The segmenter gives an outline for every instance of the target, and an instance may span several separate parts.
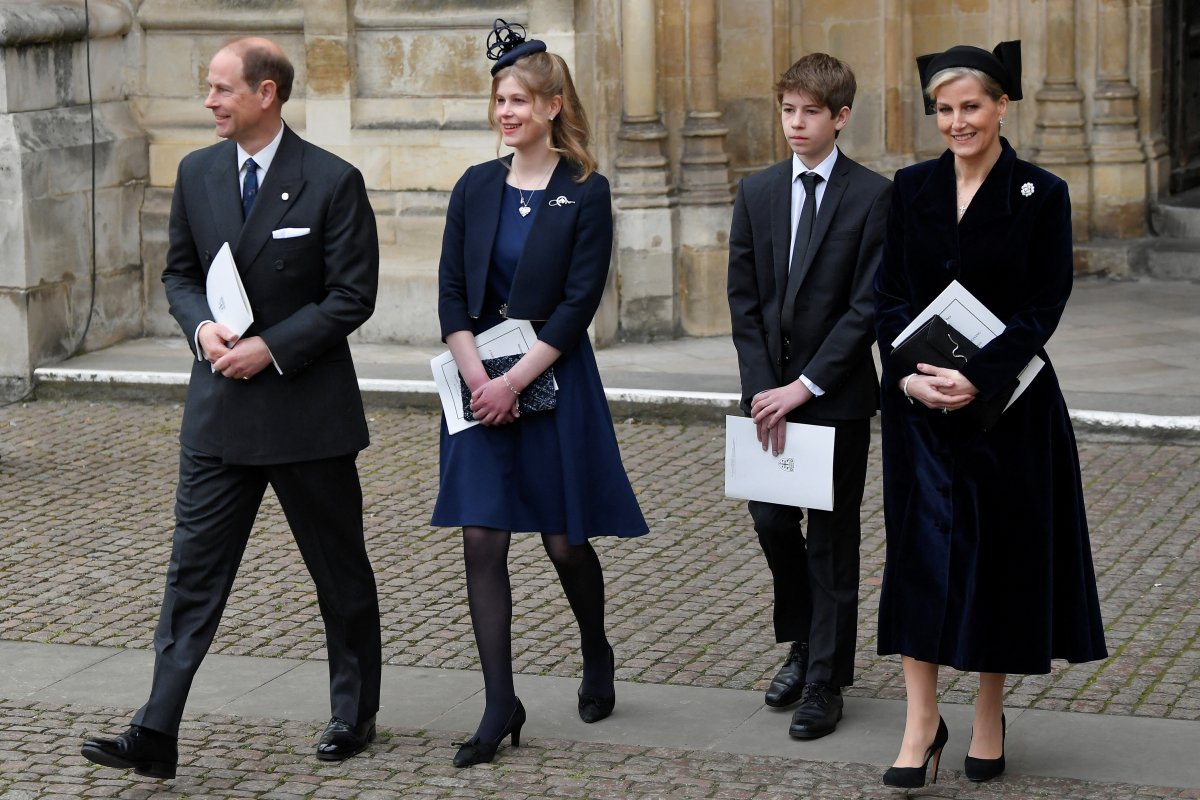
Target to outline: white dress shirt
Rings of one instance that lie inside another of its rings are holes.
[[[811,169],[804,165],[797,154],[793,154],[792,165],[791,206],[791,234],[789,251],[789,270],[790,268],[790,256],[795,246],[796,231],[806,196],[806,191],[799,177],[802,173],[813,172],[821,176],[822,180],[816,184],[815,193],[816,212],[818,212],[834,166],[839,154],[836,144],[830,154],[821,162]],[[821,396],[826,392],[802,374],[798,379],[816,396]]]

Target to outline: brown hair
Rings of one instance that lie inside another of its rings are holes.
[[[803,93],[815,102],[828,108],[834,116],[844,107],[851,108],[856,91],[856,80],[853,72],[845,62],[825,53],[811,53],[799,59],[779,78],[774,87],[778,103],[786,92]]]
[[[264,80],[272,80],[276,86],[276,92],[281,105],[289,99],[294,81],[294,68],[284,53],[272,41],[256,37],[249,37],[232,40],[225,47],[241,58],[244,79],[252,91],[256,91]]]
[[[550,131],[550,148],[568,158],[581,168],[576,182],[582,183],[597,167],[597,161],[588,148],[590,137],[590,127],[584,110],[579,100],[566,62],[555,53],[537,52],[521,58],[513,64],[498,71],[493,79],[488,111],[489,122],[495,130],[500,128],[496,113],[496,91],[498,84],[504,77],[511,76],[535,98],[549,100],[556,96],[562,97],[562,109],[553,119],[539,118],[540,122]]]

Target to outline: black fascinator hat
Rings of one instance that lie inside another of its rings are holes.
[[[494,22],[492,31],[489,35],[487,45],[487,58],[496,62],[490,71],[493,76],[500,70],[511,65],[524,56],[548,50],[546,44],[539,40],[526,40],[526,29],[520,24],[507,22],[498,18]]]
[[[1021,84],[1021,52],[1019,40],[1000,42],[991,53],[981,48],[965,45],[954,46],[943,52],[924,55],[916,58],[920,78],[926,116],[935,113],[934,99],[923,93],[931,78],[942,70],[959,67],[976,69],[995,79],[1012,102],[1022,99]]]

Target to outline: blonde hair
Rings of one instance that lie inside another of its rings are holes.
[[[560,95],[562,102],[561,111],[553,118],[536,117],[550,132],[550,148],[578,165],[581,170],[575,181],[580,184],[597,169],[597,161],[588,148],[590,137],[590,127],[584,110],[579,100],[566,62],[555,53],[537,52],[521,58],[513,64],[498,71],[493,79],[488,111],[489,124],[499,132],[500,127],[496,114],[496,92],[498,84],[503,78],[511,76],[533,97],[548,100]]]
[[[964,77],[974,77],[979,81],[985,93],[994,101],[998,101],[1006,94],[1000,83],[992,76],[978,69],[967,67],[951,67],[939,71],[931,77],[928,84],[925,88],[925,95],[931,99],[935,98],[936,92],[946,84]]]

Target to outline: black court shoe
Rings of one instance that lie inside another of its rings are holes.
[[[483,763],[490,763],[494,758],[500,744],[505,737],[511,734],[511,744],[515,748],[520,746],[520,732],[527,718],[525,709],[518,697],[516,701],[516,706],[505,726],[494,740],[484,741],[475,736],[465,742],[460,743],[460,747],[453,759],[454,766],[461,768]]]
[[[1006,736],[1006,719],[1002,712],[1002,754],[996,759],[981,759],[967,755],[964,762],[964,773],[969,780],[976,782],[981,782],[993,779],[1003,773],[1005,769],[1004,740]]]
[[[925,753],[923,764],[919,767],[892,767],[886,770],[883,777],[883,783],[889,787],[910,789],[923,787],[926,782],[926,772],[931,759],[933,763],[933,773],[930,783],[936,783],[941,753],[948,740],[948,730],[943,719],[939,716],[939,726],[932,743]]]
[[[607,696],[582,694],[582,683],[577,691],[578,699],[578,713],[584,723],[593,723],[601,720],[611,715],[615,707],[615,688],[613,694]],[[608,649],[610,672],[615,684],[615,654],[610,644]]]
[[[81,754],[90,761],[103,766],[126,769],[133,769],[136,774],[161,779],[175,778],[178,759],[177,738],[132,724],[128,731],[112,739],[88,739],[82,745]]]

